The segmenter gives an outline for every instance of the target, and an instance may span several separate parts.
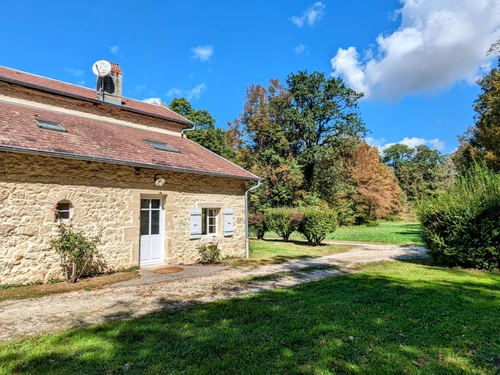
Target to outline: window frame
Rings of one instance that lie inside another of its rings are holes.
[[[148,139],[144,139],[144,142],[148,144],[154,148],[161,151],[171,152],[176,153],[180,153],[180,151],[176,149],[172,146],[165,142],[149,140]]]
[[[39,128],[42,129],[46,130],[59,132],[66,133],[67,131],[62,125],[56,122],[38,119],[36,119]]]
[[[208,207],[203,207],[202,210],[202,229],[201,233],[203,236],[218,235],[220,234],[219,225],[219,218],[221,210],[220,208]],[[214,219],[215,223],[210,225],[210,219]],[[214,232],[210,232],[210,228],[214,228]]]
[[[73,206],[70,200],[63,200],[59,201],[56,205],[55,212],[55,221],[61,223],[66,223],[70,222],[73,216]],[[62,210],[58,209],[60,204],[68,204],[68,209]],[[69,218],[65,218],[61,217],[61,213],[67,213]]]

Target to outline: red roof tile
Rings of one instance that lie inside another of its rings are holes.
[[[44,90],[56,91],[63,95],[77,96],[83,99],[92,100],[96,100],[96,91],[85,87],[79,86],[48,78],[31,74],[16,70],[0,66],[0,80],[3,78],[17,83],[23,85],[37,86],[37,89]],[[152,104],[128,98],[122,97],[122,108],[142,112],[154,116],[192,126],[192,122],[172,111],[164,106]]]
[[[38,152],[43,154],[66,157],[74,157],[89,160],[98,160],[113,163],[138,165],[194,173],[219,175],[256,181],[258,177],[226,160],[195,143],[185,138],[137,128],[114,124],[88,118],[9,103],[0,102],[0,150],[8,150],[22,152]],[[49,121],[58,123],[66,129],[67,133],[42,129],[38,127],[37,119]],[[149,140],[167,143],[180,153],[157,150],[143,140]]]

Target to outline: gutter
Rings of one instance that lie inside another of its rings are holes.
[[[75,154],[62,152],[37,150],[33,149],[29,149],[13,146],[0,145],[0,151],[47,156],[58,157],[69,159],[88,161],[100,162],[112,164],[123,165],[141,168],[164,170],[175,172],[179,172],[228,178],[239,179],[247,181],[253,181],[258,180],[258,177],[253,178],[221,173],[215,172],[203,171],[186,168],[174,167],[163,165],[132,162],[124,160],[114,159],[109,158]]]
[[[192,128],[186,128],[181,131],[181,137],[184,138],[184,136],[185,132],[195,130],[196,126],[196,123],[195,125],[194,123]]]
[[[245,253],[246,258],[249,258],[249,231],[248,216],[249,218],[248,211],[248,195],[251,191],[256,189],[261,186],[262,179],[259,179],[257,185],[254,186],[248,189],[245,193],[245,226],[246,224],[245,233],[245,237],[246,255]]]

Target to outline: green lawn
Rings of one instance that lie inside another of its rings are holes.
[[[222,261],[237,266],[252,266],[270,264],[280,264],[295,259],[310,257],[316,257],[334,254],[347,251],[353,246],[345,245],[329,245],[325,244],[320,246],[312,246],[303,242],[286,242],[279,240],[250,240],[250,258],[235,258],[225,259]]]
[[[402,245],[412,244],[423,245],[420,235],[420,224],[409,222],[381,222],[376,226],[359,226],[339,227],[334,233],[327,236],[326,240],[349,241],[353,241],[379,243],[386,243]],[[278,238],[279,236],[273,232],[266,232],[266,238]],[[299,239],[304,238],[298,233],[294,233],[291,239]]]
[[[387,262],[363,267],[361,272],[285,289],[174,311],[158,313],[144,318],[110,323],[39,337],[0,347],[0,374],[312,374],[494,374],[500,371],[500,275],[444,269],[406,262]]]

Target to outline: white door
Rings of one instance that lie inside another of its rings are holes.
[[[160,198],[141,198],[141,205],[140,230],[140,266],[158,264],[163,262],[163,246],[164,242],[163,235],[164,220],[163,209]]]

